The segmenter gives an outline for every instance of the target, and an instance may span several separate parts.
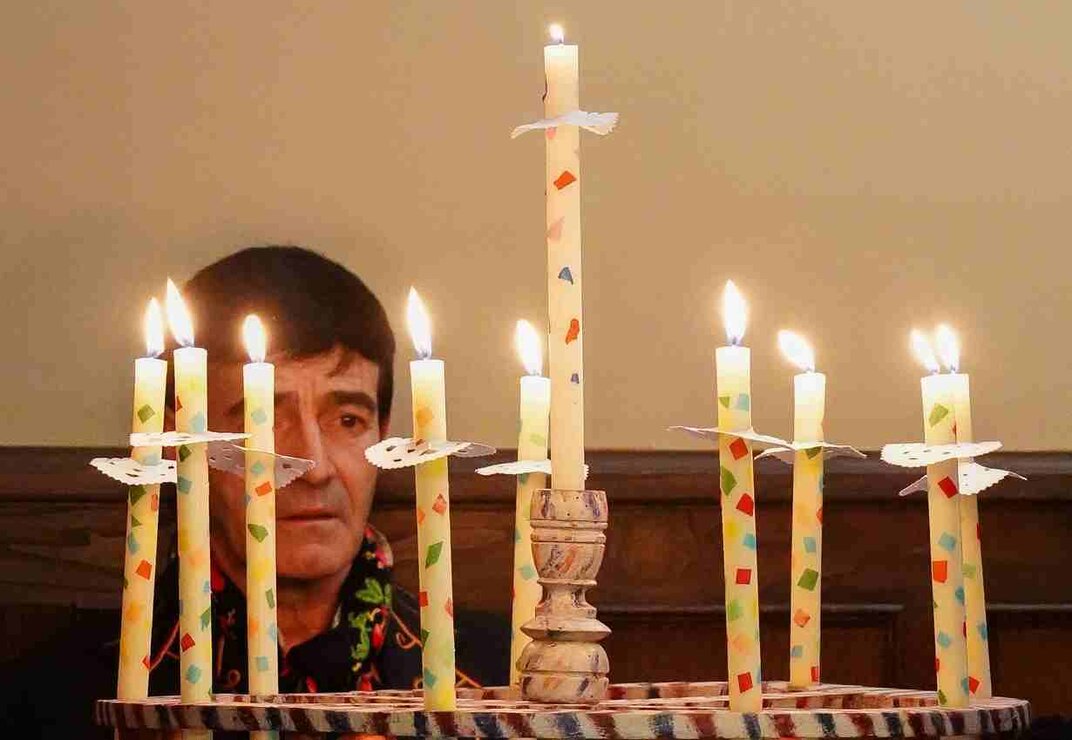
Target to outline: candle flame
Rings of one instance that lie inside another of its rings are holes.
[[[564,41],[564,29],[562,25],[558,23],[551,23],[548,29],[549,37],[556,43],[561,45]]]
[[[798,333],[782,329],[778,334],[778,342],[780,350],[787,359],[801,370],[805,372],[815,372],[815,356],[812,348],[806,340]]]
[[[152,358],[158,357],[164,352],[164,332],[162,312],[158,301],[155,297],[150,299],[144,317],[143,325],[146,348],[146,356]]]
[[[243,322],[243,340],[251,362],[258,363],[264,362],[267,352],[267,341],[266,332],[260,318],[253,314],[249,314]]]
[[[745,332],[747,317],[747,308],[743,297],[732,280],[727,280],[722,298],[722,310],[723,320],[728,340],[733,345],[739,344],[743,338]]]
[[[932,344],[925,334],[917,329],[912,329],[910,337],[912,349],[918,361],[931,373],[937,373],[940,369]]]
[[[959,371],[960,359],[960,351],[958,339],[952,329],[947,324],[941,324],[936,328],[935,335],[938,355],[942,363],[950,372],[955,373]]]
[[[430,318],[422,300],[416,290],[411,287],[408,297],[407,306],[407,324],[410,335],[419,359],[429,359],[432,354]]]
[[[517,320],[515,335],[515,346],[527,373],[533,376],[541,376],[542,366],[541,340],[536,330],[530,322],[523,320]]]
[[[166,309],[170,330],[176,341],[183,347],[189,347],[194,345],[194,334],[191,316],[174,282],[169,277],[167,281],[166,304]]]

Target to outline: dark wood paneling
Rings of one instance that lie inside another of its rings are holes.
[[[606,489],[612,506],[607,553],[598,586],[589,596],[615,633],[608,639],[615,681],[721,678],[725,658],[716,456],[703,452],[596,452],[590,453],[592,487]],[[914,476],[871,459],[864,461],[832,461],[827,472],[824,514],[824,677],[842,682],[927,687],[933,683],[925,496],[898,499],[894,493]],[[118,607],[125,490],[87,467],[91,456],[126,453],[102,449],[0,448],[0,657],[13,655],[72,621]],[[1037,712],[1071,711],[1072,688],[1059,672],[1039,669],[1072,663],[1072,549],[1066,546],[1072,527],[1072,455],[1061,453],[1007,453],[991,456],[992,463],[1028,475],[1029,482],[1008,482],[984,494],[981,511],[996,687],[1001,692],[1031,699]],[[506,613],[509,607],[514,491],[510,479],[478,477],[471,471],[486,461],[452,460],[455,592],[460,605]],[[787,674],[790,469],[772,460],[757,463],[758,525],[765,675],[772,678]],[[412,589],[417,585],[411,472],[394,470],[381,476],[373,522],[392,539],[399,583]],[[161,519],[166,530],[175,519],[167,497]]]

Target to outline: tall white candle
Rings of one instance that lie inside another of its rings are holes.
[[[130,486],[128,494],[127,522],[118,673],[117,698],[130,700],[145,699],[148,695],[148,687],[158,532],[159,484]],[[132,432],[161,432],[163,428],[166,385],[167,361],[157,358],[164,350],[163,325],[159,304],[152,298],[146,313],[145,326],[147,356],[136,360],[134,368],[134,397],[132,423]],[[142,447],[132,449],[132,457],[145,464],[158,464],[161,459],[161,447]]]
[[[820,678],[823,474],[824,466],[822,447],[817,446],[798,450],[794,453],[791,557],[790,656],[790,684],[797,688],[804,688],[819,682]],[[826,376],[815,371],[814,354],[805,340],[793,332],[779,332],[779,345],[788,359],[803,371],[794,377],[794,443],[820,443],[824,440],[823,423],[825,412]]]
[[[448,466],[447,457],[420,464],[415,468],[417,525],[424,704],[427,711],[451,711],[456,707],[455,677],[455,643],[452,589],[452,566]],[[431,332],[428,314],[416,291],[411,288],[407,311],[409,328],[419,359],[410,362],[414,438],[435,442],[445,441],[447,437],[444,366],[443,360],[431,359]]]
[[[584,488],[584,400],[582,286],[582,246],[581,242],[579,128],[571,125],[546,130],[546,221],[549,334],[548,350],[551,385],[551,440],[552,483],[554,488],[579,490]],[[561,27],[552,26],[553,43],[543,48],[546,82],[545,117],[553,118],[579,109],[578,46],[563,44]]]
[[[967,652],[964,631],[966,613],[962,571],[962,551],[958,488],[958,462],[954,459],[927,466],[932,595],[934,606],[935,663],[939,705],[965,708],[968,704]],[[938,374],[939,367],[929,343],[919,332],[912,332],[912,343],[918,358],[932,374],[921,379],[925,442],[932,445],[955,443],[956,418],[950,376]]]
[[[991,699],[992,691],[983,561],[981,549],[981,533],[977,496],[959,496],[960,525],[963,563],[962,569],[965,597],[967,654],[969,693],[976,699]],[[958,339],[947,326],[941,325],[935,333],[942,364],[950,371],[947,377],[950,385],[956,421],[956,442],[972,442],[973,438],[969,375],[959,372],[960,356]]]
[[[520,676],[517,661],[522,651],[531,639],[521,631],[520,627],[535,617],[535,608],[542,596],[542,588],[538,581],[532,552],[530,510],[533,492],[546,486],[546,476],[540,472],[518,476],[515,515],[513,587],[511,651],[510,664],[511,685],[519,684]],[[518,444],[518,460],[543,460],[547,459],[549,412],[551,393],[551,384],[549,379],[541,375],[540,339],[529,322],[519,321],[517,325],[516,344],[528,374],[520,378],[520,418]]]
[[[179,619],[180,693],[183,702],[202,702],[210,699],[212,682],[212,625],[210,571],[209,498],[207,446],[204,442],[179,446],[177,450],[177,527],[180,612]],[[207,432],[207,351],[194,346],[194,333],[191,318],[174,283],[168,279],[166,304],[170,328],[180,347],[174,351],[176,430],[180,432]]]
[[[243,366],[244,396],[244,428],[249,437],[246,444],[250,450],[245,455],[247,644],[249,694],[265,695],[278,693],[278,635],[276,597],[276,570],[275,467],[272,453],[275,449],[274,428],[274,365],[264,361],[266,356],[266,333],[259,319],[251,314],[243,324],[244,341],[251,361]]]
[[[731,712],[758,712],[762,705],[755,492],[751,442],[741,437],[719,435],[720,495],[723,537],[729,695]],[[751,431],[750,350],[740,345],[746,325],[746,307],[740,294],[730,280],[726,286],[723,298],[723,315],[730,344],[716,349],[716,359],[718,426],[724,430]]]

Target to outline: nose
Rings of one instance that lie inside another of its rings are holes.
[[[311,485],[317,486],[325,484],[335,476],[336,472],[330,456],[330,452],[326,445],[318,420],[314,414],[302,413],[301,420],[298,430],[298,439],[294,440],[294,454],[311,460],[315,463],[313,468],[305,473],[302,479]]]

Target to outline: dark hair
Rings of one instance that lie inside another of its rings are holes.
[[[381,424],[385,423],[390,413],[393,390],[394,335],[381,302],[354,273],[322,255],[299,246],[272,246],[245,248],[201,269],[181,288],[195,320],[198,344],[208,349],[210,356],[232,361],[245,361],[246,355],[241,340],[241,326],[246,314],[255,313],[267,324],[271,339],[271,351],[282,351],[294,359],[324,353],[337,346],[358,353],[379,366],[378,409]]]

